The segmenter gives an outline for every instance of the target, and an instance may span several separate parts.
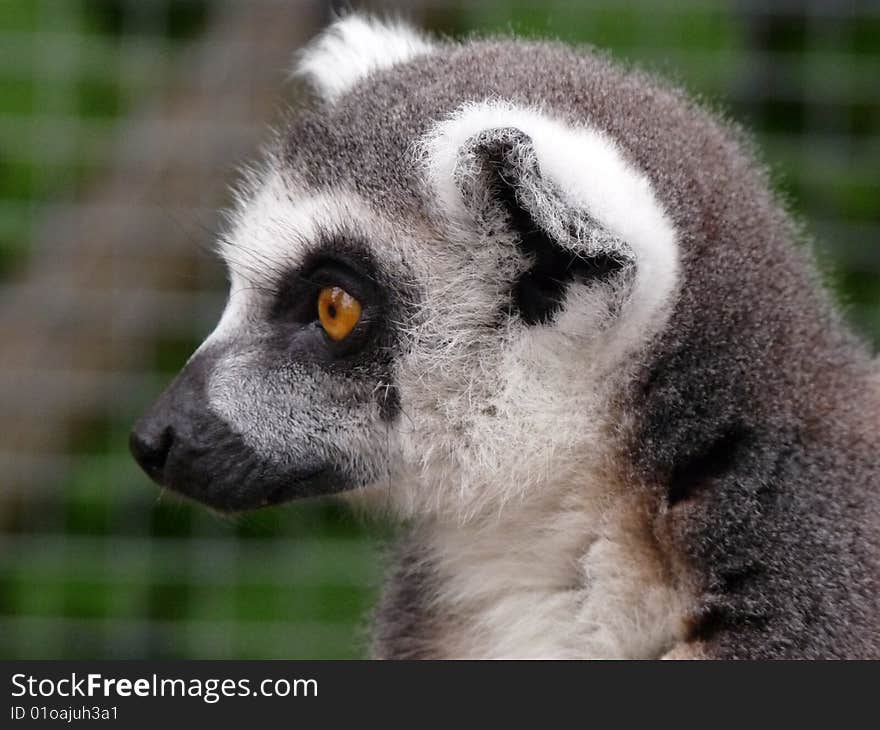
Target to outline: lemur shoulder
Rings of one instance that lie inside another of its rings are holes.
[[[314,91],[314,102],[297,111],[263,162],[248,175],[220,249],[230,271],[231,293],[220,324],[132,433],[133,454],[155,480],[217,508],[235,511],[334,492],[364,508],[391,512],[406,526],[374,620],[373,654],[378,657],[709,658],[880,657],[880,392],[877,361],[842,321],[823,288],[809,252],[738,132],[665,83],[589,49],[514,40],[439,41],[402,26],[353,15],[339,20],[299,55],[298,72]]]

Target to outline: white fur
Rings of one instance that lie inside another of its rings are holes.
[[[318,219],[339,221],[341,202],[329,195],[305,196],[292,203],[285,181],[277,170],[267,174],[263,182],[250,181],[247,200],[239,200],[239,211],[233,216],[231,229],[219,242],[218,251],[227,266],[230,288],[226,306],[220,320],[214,330],[202,344],[193,356],[210,344],[223,340],[245,325],[254,302],[261,298],[261,294],[277,284],[275,271],[292,263],[291,258],[297,256],[302,245],[295,245],[314,236]]]
[[[439,614],[455,617],[454,626],[438,640],[437,652],[448,658],[594,659],[656,659],[684,640],[691,594],[670,575],[651,539],[649,529],[632,494],[608,481],[569,484],[560,501],[550,500],[554,507],[533,504],[509,511],[488,524],[436,527],[428,533],[439,584],[434,603]]]
[[[265,179],[234,218],[231,230],[220,243],[219,251],[228,267],[232,284],[231,297],[240,291],[273,283],[277,276],[277,269],[292,264],[292,259],[300,254],[304,243],[315,239],[319,221],[337,223],[344,214],[344,201],[329,194],[302,194],[293,198],[287,181],[279,170],[268,173]]]
[[[324,99],[331,102],[374,71],[392,66],[432,52],[433,46],[412,28],[400,22],[384,22],[372,17],[353,14],[336,21],[300,54],[294,70],[294,75],[306,78]]]

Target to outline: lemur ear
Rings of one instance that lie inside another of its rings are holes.
[[[568,284],[573,281],[588,283],[608,280],[632,269],[635,260],[629,246],[600,223],[585,209],[566,200],[554,182],[543,174],[533,139],[517,127],[486,129],[467,140],[460,150],[454,176],[463,201],[480,225],[491,230],[503,224],[512,229],[520,249],[530,264],[514,284],[512,303],[526,324],[546,323],[561,306]]]
[[[399,21],[383,21],[367,15],[351,14],[337,20],[298,54],[292,75],[304,78],[325,101],[332,102],[374,71],[405,62],[415,57],[431,53],[434,49],[433,44],[411,27]]]
[[[511,226],[531,266],[516,285],[515,302],[525,322],[546,322],[559,307],[569,282],[605,280],[627,285],[604,287],[603,291],[620,297],[614,306],[616,326],[615,343],[625,350],[644,340],[665,318],[678,291],[679,255],[676,229],[655,195],[650,180],[626,158],[623,152],[606,134],[583,123],[577,125],[537,110],[497,99],[465,104],[432,128],[417,147],[427,179],[431,204],[463,246],[482,230],[483,237],[499,226]]]

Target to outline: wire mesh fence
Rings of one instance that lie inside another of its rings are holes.
[[[332,503],[304,503],[228,520],[154,491],[126,454],[127,428],[211,328],[223,305],[224,276],[207,252],[237,166],[254,154],[265,127],[297,93],[283,83],[290,54],[326,21],[330,3],[278,0],[6,0],[0,4],[0,549],[0,657],[349,657],[363,654],[361,619],[376,593],[383,529],[365,529]],[[880,2],[649,0],[642,1],[437,2],[371,5],[404,12],[431,29],[450,34],[511,32],[596,44],[677,80],[727,116],[755,130],[764,160],[816,248],[852,322],[877,345],[880,335]]]

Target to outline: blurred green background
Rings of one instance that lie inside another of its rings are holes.
[[[126,447],[128,427],[211,328],[223,305],[224,273],[207,253],[238,164],[251,157],[283,103],[296,103],[295,92],[283,84],[288,55],[327,20],[330,3],[275,0],[0,0],[0,401],[0,657],[190,657],[329,658],[362,656],[364,616],[375,597],[388,526],[364,526],[329,500],[296,504],[231,520],[157,493],[131,462]],[[801,221],[851,322],[877,346],[880,329],[880,3],[875,2],[647,0],[643,2],[500,1],[370,4],[382,10],[400,10],[431,29],[448,34],[507,32],[592,43],[676,79],[713,107],[753,130],[776,185]]]

